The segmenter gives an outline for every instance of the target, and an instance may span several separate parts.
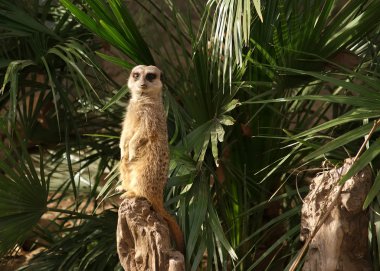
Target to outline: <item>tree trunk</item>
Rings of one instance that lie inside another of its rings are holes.
[[[120,204],[117,231],[117,250],[122,267],[127,271],[185,271],[184,256],[178,251],[174,251],[171,246],[169,230],[166,221],[153,210],[151,204],[144,198],[127,198]]]
[[[345,183],[335,205],[310,244],[302,271],[333,271],[338,270],[347,271],[372,270],[369,259],[368,236],[368,225],[369,223],[368,212],[362,209],[363,204],[367,194],[371,186],[371,169],[367,167]],[[347,159],[342,167],[325,172],[313,179],[310,187],[310,191],[304,200],[301,217],[301,241],[307,240],[321,217],[326,213],[328,207],[336,198],[339,188],[338,181],[348,171],[352,164],[352,159]]]

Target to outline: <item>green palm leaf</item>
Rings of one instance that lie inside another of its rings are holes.
[[[27,237],[28,232],[32,230],[39,220],[42,215],[46,210],[48,190],[48,183],[45,179],[46,174],[39,175],[36,171],[32,160],[23,141],[16,141],[10,140],[10,145],[14,147],[11,149],[3,143],[0,143],[2,151],[4,156],[4,160],[0,162],[0,168],[2,172],[0,176],[0,194],[2,199],[0,203],[0,222],[1,226],[0,233],[0,255],[4,255],[14,248],[18,244],[22,243]],[[44,172],[44,167],[42,157],[40,161],[41,172]],[[19,145],[20,151],[14,148]],[[4,127],[1,128],[4,132]]]
[[[137,28],[129,12],[124,3],[119,0],[113,0],[106,4],[104,1],[95,0],[87,1],[89,11],[91,15],[87,14],[69,0],[61,0],[61,2],[76,18],[93,32],[117,48],[132,60],[136,64],[154,64],[154,61],[149,49]]]

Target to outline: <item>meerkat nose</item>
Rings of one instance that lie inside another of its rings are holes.
[[[142,83],[141,82],[140,87],[145,89],[146,87],[147,89],[147,85],[144,81],[144,83]]]

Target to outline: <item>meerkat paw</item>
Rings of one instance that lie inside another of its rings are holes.
[[[132,191],[127,191],[121,195],[120,198],[122,198],[122,199],[135,197],[137,195]]]
[[[135,148],[134,148],[130,146],[128,152],[128,160],[129,162],[133,160],[135,158],[136,154]]]
[[[119,193],[125,191],[125,189],[121,186],[123,185],[118,185],[117,187],[116,185],[115,191]]]

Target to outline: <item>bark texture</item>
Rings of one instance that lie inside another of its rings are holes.
[[[345,271],[372,270],[369,259],[368,236],[368,225],[369,221],[368,212],[362,209],[365,198],[371,186],[371,169],[367,167],[345,183],[334,207],[321,227],[310,243],[305,262],[302,271],[336,271],[340,270]],[[339,187],[337,183],[342,176],[348,171],[352,164],[352,159],[347,159],[342,167],[325,172],[313,179],[310,187],[310,191],[304,200],[301,217],[301,241],[308,240],[307,239],[313,231],[321,216],[326,212],[328,207],[336,198]]]
[[[124,270],[133,271],[185,271],[184,256],[178,251],[174,251],[171,246],[169,230],[166,221],[153,210],[151,204],[144,198],[127,198],[120,204],[117,231],[117,248],[119,259]]]

